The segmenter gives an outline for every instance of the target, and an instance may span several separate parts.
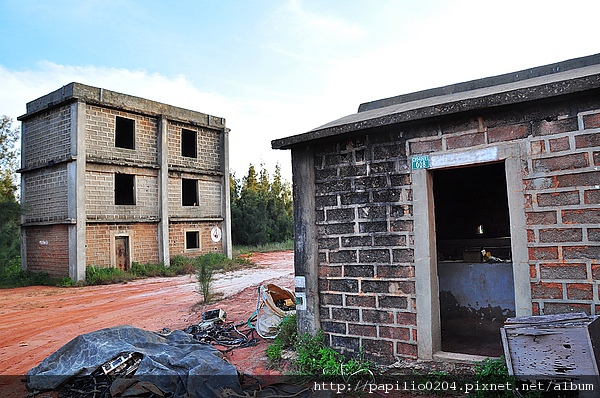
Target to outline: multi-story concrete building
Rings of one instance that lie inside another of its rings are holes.
[[[330,345],[344,352],[363,352],[379,362],[390,363],[403,357],[430,359],[472,359],[471,355],[498,356],[503,353],[500,330],[506,317],[578,312],[600,315],[600,54],[498,76],[398,96],[362,104],[356,114],[349,115],[308,132],[273,141],[272,148],[291,149],[294,192],[296,294],[301,300],[297,308],[300,332],[324,329]]]
[[[175,255],[194,256],[210,251],[215,251],[231,256],[228,163],[228,131],[222,118],[77,83],[72,83],[27,104],[27,113],[18,118],[22,123],[21,198],[26,211],[22,219],[22,267],[35,272],[46,272],[54,277],[68,276],[77,281],[84,280],[87,266],[130,268],[132,262],[169,264],[169,258]]]

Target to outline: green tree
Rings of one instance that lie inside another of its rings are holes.
[[[17,200],[17,194],[16,171],[18,167],[18,160],[19,152],[16,146],[19,136],[19,129],[12,129],[12,120],[6,116],[0,117],[0,268],[2,268],[19,263],[20,251],[20,218],[21,208]]]
[[[272,183],[268,172],[262,164],[259,173],[251,163],[247,173],[240,183],[233,175],[230,176],[231,194],[232,235],[234,244],[249,245],[257,245],[272,242],[280,242],[291,238],[293,234],[292,209],[292,198],[289,185],[282,180],[280,168],[277,164]]]

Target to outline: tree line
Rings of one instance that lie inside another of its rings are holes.
[[[254,165],[250,164],[246,175],[241,179],[236,179],[234,174],[230,175],[231,214],[232,222],[232,240],[235,245],[260,245],[273,242],[283,242],[293,237],[293,220],[292,197],[290,184],[282,179],[280,166],[276,165],[272,178],[263,166],[258,172]]]

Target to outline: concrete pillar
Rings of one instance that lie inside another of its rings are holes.
[[[292,160],[294,215],[294,260],[295,276],[301,283],[296,285],[296,294],[305,300],[306,309],[302,310],[297,307],[297,319],[298,333],[309,333],[313,335],[320,329],[318,277],[318,253],[315,204],[315,168],[312,147],[298,147],[292,149]],[[304,284],[304,289],[300,286]]]
[[[222,134],[221,147],[221,167],[223,174],[223,183],[222,188],[224,192],[222,194],[222,211],[223,217],[222,230],[222,240],[223,252],[230,260],[233,256],[231,229],[231,208],[230,195],[229,164],[229,129],[225,128]]]
[[[68,210],[69,260],[69,275],[72,280],[77,281],[84,281],[86,270],[86,200],[85,183],[86,161],[85,134],[85,110],[86,106],[85,102],[77,101],[71,105],[71,147],[70,149],[72,161],[67,163]]]
[[[159,209],[158,241],[159,261],[163,262],[166,266],[170,266],[169,237],[169,218],[168,195],[168,119],[163,115],[161,115],[158,122],[157,142],[159,169],[158,183],[159,189],[158,195]]]
[[[418,355],[420,359],[431,360],[435,352],[440,351],[441,347],[441,324],[439,306],[439,285],[437,273],[437,262],[434,205],[431,173],[424,169],[412,171],[414,228],[415,282],[417,315],[418,347]]]

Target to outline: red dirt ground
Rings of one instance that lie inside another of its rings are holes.
[[[189,275],[171,278],[154,278],[115,285],[72,288],[42,287],[38,286],[0,290],[0,396],[5,397],[26,397],[28,392],[19,378],[2,378],[1,376],[22,375],[76,336],[104,328],[126,324],[152,331],[160,331],[165,327],[172,330],[183,329],[201,321],[201,314],[206,311],[219,308],[227,312],[227,320],[236,323],[246,321],[256,307],[258,286],[265,282],[274,283],[279,286],[293,288],[293,251],[269,253],[254,253],[251,260],[260,267],[252,272],[244,271],[223,276],[220,281],[215,281],[215,292],[225,291],[225,298],[209,305],[198,305],[201,299],[196,278]],[[246,374],[257,375],[278,375],[276,371],[265,368],[268,363],[264,353],[270,342],[259,338],[259,345],[252,347],[235,349],[227,354],[229,361]]]

